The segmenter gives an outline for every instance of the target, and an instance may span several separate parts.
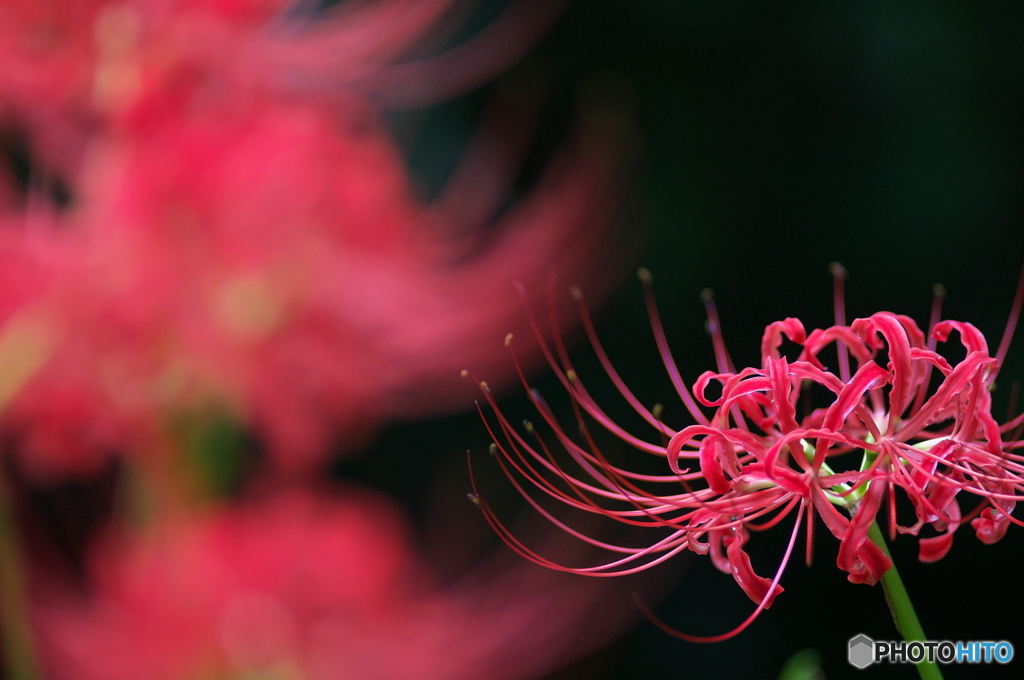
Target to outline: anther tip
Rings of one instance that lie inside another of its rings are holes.
[[[838,262],[834,261],[829,264],[829,270],[832,275],[840,277],[845,279],[847,275],[847,271],[843,265]]]
[[[504,345],[506,348],[511,346],[512,343],[514,339],[514,337],[513,333],[508,333],[505,337],[504,341]]]
[[[566,378],[571,382],[575,382],[578,380],[578,376],[574,370],[570,369],[571,370],[566,371]]]
[[[937,283],[933,285],[932,289],[934,297],[940,298],[944,298],[946,295],[946,288],[941,284]]]
[[[714,293],[713,289],[709,288],[704,288],[700,294],[702,302],[707,303],[713,301],[714,297]]]
[[[640,281],[644,284],[651,284],[653,281],[653,277],[650,271],[645,267],[640,267],[637,271],[637,276]]]
[[[481,389],[482,390],[486,393],[490,393],[490,389],[488,383],[482,380],[479,384]]]
[[[460,372],[461,377],[463,378],[467,378],[471,375],[467,369],[462,369]]]
[[[570,288],[570,293],[576,301],[582,301],[584,298],[584,294],[581,288],[577,285],[572,285]]]
[[[478,495],[470,492],[471,493],[467,493],[467,499],[475,505],[480,507],[482,502]]]

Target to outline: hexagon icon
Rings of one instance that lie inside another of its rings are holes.
[[[863,669],[872,664],[874,659],[874,641],[862,633],[849,640],[848,660],[851,665],[859,669]]]

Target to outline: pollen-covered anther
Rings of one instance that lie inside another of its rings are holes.
[[[505,337],[504,341],[504,345],[506,348],[511,346],[512,343],[514,339],[514,334],[512,333],[508,333]]]
[[[482,391],[489,394],[491,391],[489,386],[487,382],[483,381],[482,380],[479,384]]]
[[[637,271],[637,276],[640,281],[644,284],[648,284],[649,285],[653,283],[653,277],[651,273],[648,269],[644,267],[640,267]]]
[[[570,293],[573,298],[577,301],[582,301],[584,298],[584,294],[582,289],[577,285],[572,285],[570,288]]]

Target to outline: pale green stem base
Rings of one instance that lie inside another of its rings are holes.
[[[894,563],[883,575],[881,580],[889,608],[898,631],[906,641],[923,641],[927,639],[902,580]],[[921,680],[942,680],[942,676],[938,663],[923,661],[916,664]],[[877,522],[873,522],[869,531],[869,537],[891,560],[891,555]]]
[[[0,468],[0,635],[4,663],[0,675],[13,680],[34,680],[39,677],[34,656],[27,614],[26,592],[21,545],[9,489],[4,471]]]

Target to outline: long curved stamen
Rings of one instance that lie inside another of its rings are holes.
[[[708,419],[697,405],[685,383],[682,379],[668,344],[653,293],[653,278],[647,269],[641,268],[638,272],[638,277],[642,284],[645,301],[652,330],[654,334],[657,347],[667,372],[678,395],[692,417],[700,424],[708,424]]]
[[[581,289],[573,286],[572,293],[578,304],[582,322],[596,356],[607,374],[618,390],[638,414],[659,431],[671,436],[675,431],[659,421],[652,412],[645,407],[640,402],[625,384],[609,359],[598,337],[595,329]]]
[[[684,633],[673,628],[656,616],[638,596],[634,596],[634,600],[645,615],[659,628],[664,632],[672,636],[689,642],[702,643],[711,643],[723,641],[734,637],[748,628],[767,607],[772,598],[790,558],[801,523],[802,515],[801,511],[797,516],[785,553],[778,569],[765,596],[754,611],[743,622],[733,629],[723,634],[712,636],[702,636]]]
[[[844,284],[847,273],[843,265],[837,262],[832,262],[829,267],[833,277],[833,291],[834,325],[838,327],[846,327],[845,296]],[[837,342],[838,359],[841,379],[845,384],[850,378],[849,354],[846,344],[842,342]]]

